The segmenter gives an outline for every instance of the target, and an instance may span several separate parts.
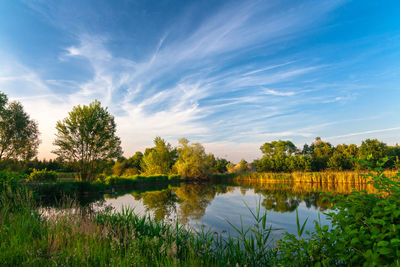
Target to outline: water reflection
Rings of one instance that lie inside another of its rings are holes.
[[[243,197],[247,194],[256,195],[261,198],[261,204],[266,210],[283,213],[293,212],[303,203],[306,208],[318,211],[323,211],[330,208],[331,204],[323,192],[327,190],[327,185],[303,184],[264,184],[248,182],[236,182],[226,183],[184,183],[174,186],[162,185],[154,186],[148,189],[142,188],[135,190],[130,193],[136,201],[140,202],[144,207],[146,211],[151,212],[155,218],[160,219],[175,217],[179,218],[180,222],[185,223],[191,220],[200,220],[206,213],[207,208],[217,196],[235,195],[234,191],[237,190]],[[330,193],[347,193],[351,192],[352,186],[344,187],[340,185],[328,187]],[[118,200],[119,195],[106,195],[106,198],[115,198]],[[234,209],[235,203],[231,205],[227,205],[227,209]],[[359,186],[358,190],[367,189]]]
[[[79,196],[70,203],[64,203],[60,206],[54,199],[48,203],[42,200],[44,214],[54,218],[53,206],[68,212],[75,211],[74,207],[84,207],[83,211],[94,212],[108,207],[118,211],[127,206],[133,208],[140,214],[149,214],[159,220],[165,220],[178,221],[194,228],[204,225],[213,231],[222,232],[228,231],[235,235],[233,228],[228,224],[227,220],[237,226],[241,224],[246,227],[254,223],[247,206],[253,210],[260,204],[267,212],[267,219],[272,228],[279,228],[296,234],[296,208],[299,212],[300,221],[304,221],[307,217],[309,222],[305,229],[313,230],[313,220],[321,219],[322,225],[330,223],[320,211],[325,211],[331,207],[331,202],[323,192],[330,192],[334,194],[349,194],[353,189],[373,192],[373,187],[369,185],[306,183],[268,183],[252,180],[231,180],[223,182],[166,184],[142,184],[129,191],[117,192],[110,194],[103,194],[99,192],[93,195],[83,194]],[[51,208],[45,210],[46,206]]]
[[[162,219],[169,216],[171,214],[176,212],[176,204],[179,200],[175,193],[170,189],[164,189],[164,190],[139,193],[135,192],[131,193],[135,200],[141,200],[142,198],[143,203],[146,207],[146,209],[152,211],[157,219]]]

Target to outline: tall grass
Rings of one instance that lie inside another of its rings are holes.
[[[303,183],[320,183],[343,184],[367,184],[370,180],[363,178],[368,172],[354,171],[325,171],[321,172],[302,172],[280,173],[257,173],[259,172],[244,173],[237,176],[234,178],[242,181],[251,180],[256,180],[261,182],[276,183],[288,182]],[[385,173],[388,177],[393,177],[396,175],[396,171],[390,170],[385,171]]]
[[[136,215],[132,209],[124,209],[120,212],[114,212],[107,210],[92,213],[76,212],[80,207],[76,206],[72,207],[73,201],[65,205],[75,212],[60,213],[56,216],[44,216],[44,211],[35,206],[31,192],[21,189],[9,191],[5,190],[1,192],[0,201],[0,265],[73,265],[106,266],[104,265],[123,266],[217,266],[239,265],[255,266],[266,265],[272,258],[272,249],[268,248],[271,229],[266,222],[266,214],[261,214],[259,209],[251,213],[257,223],[253,228],[245,229],[241,226],[234,226],[240,230],[238,238],[228,237],[203,229],[197,231],[189,229],[177,223],[169,223],[146,216]]]

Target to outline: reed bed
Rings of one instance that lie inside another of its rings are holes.
[[[368,172],[364,171],[325,171],[323,172],[303,172],[281,173],[262,173],[254,172],[241,174],[235,177],[234,180],[247,181],[256,180],[256,181],[268,183],[304,183],[321,184],[325,183],[336,184],[349,184],[353,185],[360,184],[366,184],[371,180],[365,177]],[[387,177],[395,177],[398,171],[388,170],[384,172]]]

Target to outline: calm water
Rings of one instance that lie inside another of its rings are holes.
[[[245,204],[254,211],[260,203],[262,211],[266,211],[269,224],[274,228],[283,229],[274,233],[275,238],[279,238],[281,232],[286,231],[296,234],[296,208],[298,212],[301,223],[308,218],[306,230],[313,230],[313,221],[320,219],[322,224],[330,224],[324,213],[329,211],[330,204],[328,200],[323,200],[323,196],[319,190],[337,193],[351,192],[351,185],[339,187],[333,185],[325,186],[320,185],[278,184],[243,183],[184,183],[177,185],[156,185],[134,190],[128,193],[105,194],[103,200],[95,202],[95,206],[108,206],[118,211],[125,207],[133,208],[137,213],[148,214],[157,218],[180,222],[194,228],[204,227],[216,232],[229,232],[235,235],[235,230],[226,222],[228,221],[236,226],[240,226],[242,220],[244,226],[249,226],[254,222],[248,209]]]

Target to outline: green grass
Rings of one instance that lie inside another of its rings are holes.
[[[107,265],[124,266],[224,266],[237,264],[251,266],[257,266],[269,264],[271,251],[266,248],[271,229],[266,225],[266,217],[260,214],[259,210],[253,214],[257,220],[258,226],[244,231],[242,226],[235,229],[241,229],[239,240],[232,237],[226,238],[203,229],[199,231],[189,230],[177,223],[169,223],[153,219],[147,216],[139,216],[131,209],[125,209],[121,212],[115,213],[108,210],[83,216],[79,212],[72,214],[66,214],[48,219],[38,213],[29,191],[15,191],[12,195],[3,194],[1,199],[0,265],[70,265],[103,266]]]

